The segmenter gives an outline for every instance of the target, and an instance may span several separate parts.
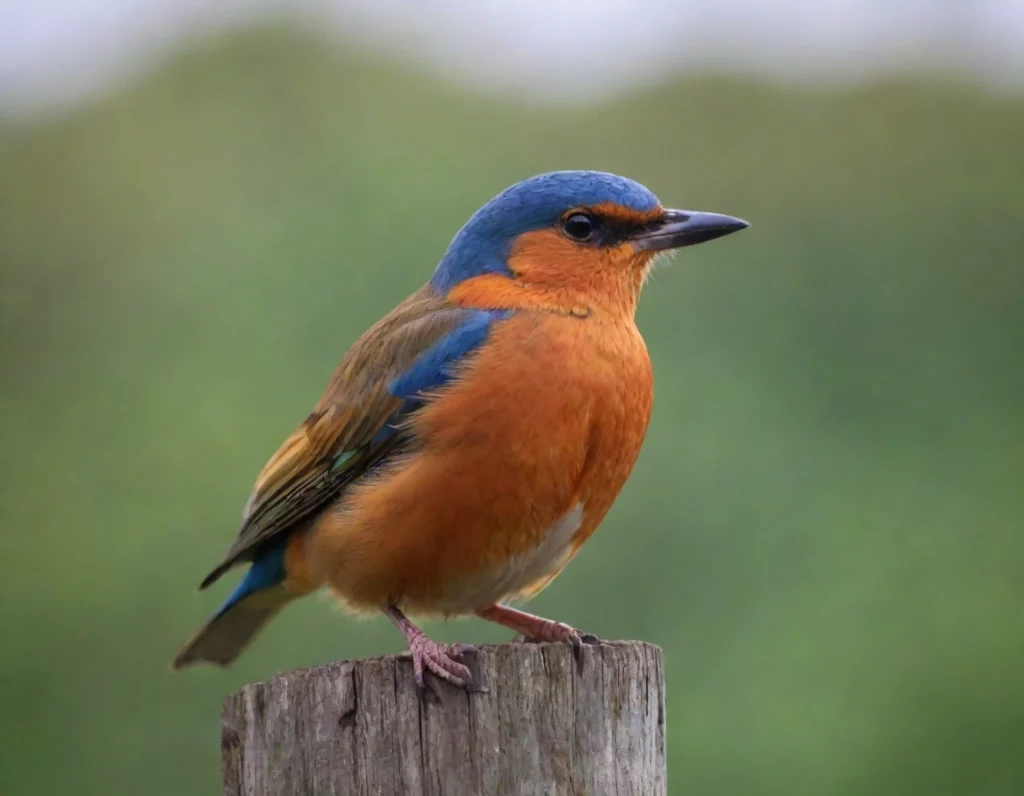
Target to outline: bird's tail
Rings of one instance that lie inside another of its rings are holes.
[[[201,626],[183,646],[172,662],[172,669],[180,669],[188,665],[205,662],[225,666],[234,661],[249,643],[278,612],[295,597],[286,591],[282,584],[247,595],[231,605],[226,605]]]
[[[284,557],[282,548],[270,552],[256,561],[236,589],[214,615],[194,633],[177,654],[171,664],[173,669],[180,669],[189,665],[204,662],[225,666],[235,660],[258,633],[284,606],[301,595],[287,589],[284,583]]]

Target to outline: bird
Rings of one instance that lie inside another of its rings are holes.
[[[403,635],[416,683],[422,688],[428,673],[466,690],[482,690],[466,664],[472,645],[436,643],[410,617],[474,616],[500,624],[527,640],[579,644],[591,638],[570,625],[530,614],[509,604],[535,596],[563,570],[602,521],[634,468],[648,428],[653,396],[653,366],[634,318],[641,289],[659,255],[732,234],[750,225],[729,215],[664,208],[652,191],[633,180],[607,172],[572,170],[543,173],[515,183],[484,204],[455,235],[427,282],[356,340],[334,372],[314,409],[265,464],[246,503],[240,528],[226,555],[200,584],[204,590],[235,566],[249,566],[238,587],[177,653],[172,669],[203,662],[224,667],[237,658],[261,629],[289,603],[325,588],[354,615],[385,614]]]

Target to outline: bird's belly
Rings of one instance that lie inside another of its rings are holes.
[[[566,564],[573,554],[573,540],[583,521],[583,503],[578,504],[544,532],[538,543],[531,548],[508,556],[480,571],[453,578],[429,604],[417,604],[414,599],[407,599],[408,609],[414,613],[435,612],[446,614],[458,614],[471,612],[519,594],[532,584],[553,577]]]
[[[479,353],[472,370],[417,415],[413,429],[419,448],[363,483],[354,486],[316,522],[309,537],[308,556],[313,578],[331,588],[351,609],[372,610],[391,602],[415,614],[468,614],[509,596],[534,594],[561,570],[603,518],[624,483],[640,449],[650,409],[650,367],[638,336],[626,334],[617,360],[586,337],[611,333],[566,320],[564,333],[512,319],[495,334],[495,342]]]

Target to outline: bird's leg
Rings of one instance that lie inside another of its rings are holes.
[[[396,607],[388,605],[382,609],[392,622],[403,634],[413,661],[415,681],[420,688],[425,688],[424,670],[428,670],[443,679],[457,686],[473,690],[481,690],[474,683],[470,669],[455,659],[473,649],[468,645],[457,644],[449,646],[432,640]]]
[[[572,644],[577,660],[582,652],[583,643],[596,643],[597,638],[589,634],[584,634],[568,625],[544,618],[502,605],[494,604],[476,612],[480,618],[502,625],[515,631],[529,640],[537,642],[568,642]]]

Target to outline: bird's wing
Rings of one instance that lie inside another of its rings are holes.
[[[260,474],[246,506],[239,534],[222,562],[203,581],[200,588],[206,588],[235,564],[252,559],[261,549],[337,498],[345,487],[409,444],[406,417],[431,397],[432,392],[455,375],[453,367],[486,338],[491,323],[504,317],[504,313],[462,309],[449,304],[427,287],[409,298],[359,339],[336,370],[315,410],[272,456]]]

